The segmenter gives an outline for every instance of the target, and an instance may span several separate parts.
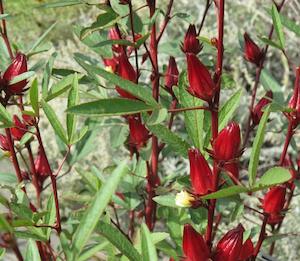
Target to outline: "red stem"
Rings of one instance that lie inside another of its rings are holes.
[[[254,251],[254,256],[253,254],[252,260],[255,261],[257,256],[259,252],[263,242],[266,236],[266,226],[268,221],[269,215],[265,214],[264,217],[260,233],[258,241]]]
[[[216,70],[215,75],[216,73],[217,91],[214,100],[213,104],[210,104],[211,114],[211,119],[212,141],[216,138],[218,134],[218,114],[219,100],[221,85],[221,81],[223,62],[223,53],[224,49],[223,45],[224,27],[224,20],[225,0],[220,0],[218,9],[218,30],[217,59]],[[211,247],[212,245],[212,236],[216,201],[217,200],[213,199],[209,201],[208,214],[208,223],[206,231],[206,241],[208,246]],[[219,174],[218,161],[214,160],[213,168],[214,184],[214,191],[217,191],[218,187],[219,178]]]
[[[59,235],[61,231],[61,225],[60,214],[58,196],[57,189],[56,178],[53,173],[46,154],[43,144],[41,136],[38,125],[36,125],[36,129],[37,133],[36,134],[40,148],[41,152],[46,160],[47,167],[50,171],[50,176],[52,187],[54,198],[56,210],[56,229]]]

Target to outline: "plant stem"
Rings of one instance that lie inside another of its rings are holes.
[[[159,33],[157,39],[157,43],[159,43],[159,41],[160,41],[163,34],[164,33],[167,26],[171,18],[170,15],[172,8],[174,0],[170,0],[169,2],[165,16],[165,18]]]
[[[6,20],[4,19],[2,19],[2,29],[0,28],[1,35],[4,41],[8,51],[9,55],[11,59],[12,61],[14,57],[11,47],[11,45],[9,39],[7,35]],[[0,14],[4,14],[4,11],[3,0],[0,0]]]
[[[46,154],[43,144],[38,124],[35,125],[37,133],[36,134],[40,148],[41,152],[46,160],[47,167],[50,171],[50,176],[52,187],[55,204],[56,210],[56,229],[59,235],[61,231],[61,225],[60,214],[58,196],[57,189],[56,178],[53,173]]]
[[[217,89],[216,94],[214,98],[214,102],[210,106],[211,116],[211,120],[212,140],[215,140],[218,134],[218,116],[219,100],[221,85],[221,81],[223,62],[223,56],[224,48],[223,44],[224,28],[224,20],[225,0],[220,0],[218,8],[218,37],[217,54],[216,75]],[[212,236],[216,201],[217,200],[213,199],[209,201],[208,214],[208,223],[206,231],[206,242],[211,249],[212,245]],[[214,158],[213,168],[214,190],[216,192],[218,188],[219,178],[219,173],[218,162]]]
[[[30,143],[26,143],[26,147],[28,152],[30,165],[32,176],[32,178],[33,184],[36,190],[37,202],[37,206],[40,207],[41,205],[40,196],[41,190],[40,186],[38,182],[38,175],[36,171],[34,160],[32,152]]]
[[[252,258],[253,261],[255,261],[256,258],[259,252],[263,242],[266,236],[266,227],[268,220],[269,216],[268,214],[264,214],[264,217],[258,241],[256,246],[254,250],[254,254]]]
[[[202,18],[197,34],[199,36],[203,27],[207,14],[208,11],[210,7],[212,2],[209,0],[207,0],[206,3],[205,9],[203,14]]]
[[[242,145],[243,149],[247,144],[249,138],[250,132],[254,129],[252,128],[251,127],[251,113],[253,110],[255,102],[256,96],[257,91],[259,83],[262,70],[264,66],[264,63],[266,59],[266,55],[268,51],[269,45],[267,44],[264,49],[263,54],[263,56],[260,65],[256,70],[256,76],[255,81],[252,92],[252,96],[250,105],[249,110],[250,111],[246,126],[246,129],[244,137],[243,146]],[[272,25],[269,34],[268,39],[271,40],[273,33],[274,29],[274,25]],[[282,1],[278,6],[278,12],[280,12],[286,0],[282,0]]]

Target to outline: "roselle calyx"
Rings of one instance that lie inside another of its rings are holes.
[[[266,106],[272,102],[273,95],[272,91],[268,91],[263,98],[261,98],[254,108],[252,112],[251,111],[252,122],[254,126],[258,125],[260,121],[263,114],[263,110]]]
[[[213,260],[216,261],[235,261],[239,260],[239,258],[243,244],[243,237],[244,229],[243,227],[240,223],[237,227],[227,232],[220,240],[217,245],[216,250],[215,256]]]
[[[263,52],[258,46],[250,37],[247,33],[244,33],[244,58],[248,61],[256,65],[256,66],[260,66],[261,63],[264,55]]]
[[[296,128],[299,125],[300,121],[300,67],[297,67],[296,70],[296,75],[294,91],[290,99],[288,106],[292,111],[285,114],[294,127],[292,128]]]
[[[141,121],[139,118],[129,117],[128,119],[130,135],[129,140],[130,147],[131,146],[138,150],[142,147],[145,146],[147,141],[150,137],[149,131],[147,129],[144,124],[143,125]]]
[[[184,41],[181,48],[182,48],[182,51],[187,54],[187,53],[191,53],[197,55],[202,49],[203,48],[201,43],[200,42],[197,38],[197,34],[195,25],[191,24],[188,29],[185,36]]]
[[[38,154],[36,158],[34,163],[35,165],[35,169],[38,175],[45,178],[50,175],[51,171],[51,170],[48,165],[48,163],[44,153],[42,153],[41,149],[39,149]]]
[[[25,55],[21,53],[17,53],[16,57],[15,58],[6,70],[3,75],[2,80],[4,83],[6,87],[5,91],[10,95],[16,94],[17,95],[21,95],[23,92],[27,84],[27,80],[23,80],[17,83],[11,84],[10,83],[15,77],[24,73],[27,72],[27,59]]]
[[[215,94],[216,90],[216,87],[214,83],[208,70],[194,54],[188,54],[186,55],[187,61],[187,71],[189,83],[189,87],[188,90],[190,94],[201,99],[210,103]]]
[[[27,125],[21,121],[17,115],[14,115],[13,118],[13,120],[15,127],[10,128],[12,136],[15,140],[21,140],[23,136],[24,136],[27,131]]]
[[[252,240],[249,238],[243,243],[238,260],[241,261],[245,261],[249,259],[254,253],[254,246]]]
[[[201,234],[200,234],[196,231],[194,229],[191,225],[188,224],[184,226],[183,237],[183,251],[185,255],[189,261],[208,261],[210,257],[210,252]]]
[[[238,157],[240,153],[240,147],[241,141],[240,128],[238,124],[234,122],[231,122],[222,130],[221,131],[213,142],[212,147],[213,145],[213,156],[217,159],[221,161],[229,161],[234,159]]]
[[[176,62],[175,58],[172,56],[170,56],[168,66],[166,71],[165,80],[165,85],[168,91],[172,90],[172,87],[178,85],[178,77],[179,73]]]
[[[195,193],[201,195],[205,195],[214,190],[213,185],[213,175],[211,170],[206,160],[199,150],[195,148],[188,150],[188,152],[190,165],[190,177],[192,186]]]
[[[118,69],[117,71],[118,75],[124,79],[134,82],[136,82],[137,76],[137,74],[135,70],[129,61],[126,55],[127,54],[122,53],[118,58]],[[116,90],[120,95],[121,97],[131,99],[136,99],[136,97],[131,94],[120,87],[118,86],[116,86]]]
[[[281,211],[283,210],[285,202],[286,191],[286,187],[284,186],[276,186],[272,188],[265,194],[265,195],[262,201],[262,208],[264,212],[265,213],[269,214],[268,223],[271,224],[275,224],[279,223],[282,219]]]
[[[5,135],[0,134],[0,146],[1,150],[6,151],[10,151],[10,150],[7,138]]]

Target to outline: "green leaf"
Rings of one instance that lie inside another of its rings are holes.
[[[272,75],[270,71],[265,68],[264,68],[261,73],[260,80],[265,90],[267,91],[271,90],[273,93],[273,100],[277,102],[279,104],[283,106],[286,106],[285,99],[282,92],[282,88],[280,84],[278,82]]]
[[[252,147],[250,159],[248,168],[249,182],[250,187],[254,186],[256,181],[256,177],[259,160],[259,157],[264,138],[266,127],[267,122],[270,112],[270,106],[267,106],[260,121]]]
[[[280,45],[266,37],[259,37],[261,41],[262,41],[267,45],[269,45],[273,47],[281,50],[282,48]]]
[[[4,125],[0,125],[1,128],[6,128],[14,126],[14,124],[11,116],[4,106],[0,103],[0,120],[3,124]]]
[[[0,259],[1,261],[4,257],[6,253],[6,249],[4,248],[0,248]]]
[[[158,261],[156,249],[151,237],[151,234],[147,226],[143,223],[141,226],[141,237],[142,253],[143,261]]]
[[[73,79],[72,88],[69,93],[68,100],[68,108],[69,108],[78,104],[79,99],[79,95],[78,78],[77,73],[75,73]],[[76,122],[75,115],[69,114],[68,113],[66,117],[67,127],[68,139],[69,143],[72,143],[74,134],[75,134],[76,128]]]
[[[108,99],[103,99],[95,101],[77,105],[72,107],[67,110],[68,113],[84,115],[93,116],[111,116],[124,115],[135,114],[137,113],[151,111],[155,109],[154,107],[148,105],[141,101],[129,99],[119,98],[112,98]]]
[[[17,183],[17,179],[15,174],[8,172],[9,173],[5,172],[1,172],[0,175],[0,184],[2,185],[6,184],[15,185]]]
[[[46,98],[45,99],[47,102],[57,97],[71,88],[73,83],[74,83],[74,76],[73,74],[65,77],[58,82],[54,84],[48,92],[48,94]],[[80,76],[79,79],[81,78]]]
[[[102,47],[108,45],[119,45],[130,46],[134,47],[134,43],[128,40],[122,39],[118,40],[108,40],[100,41],[102,42],[95,44],[97,45],[92,46],[93,48],[97,48]]]
[[[90,259],[102,250],[104,250],[110,243],[107,241],[103,241],[105,242],[98,243],[85,249],[82,253],[78,259],[78,261],[92,260]],[[66,260],[71,260],[70,258]]]
[[[184,121],[187,132],[192,141],[194,146],[198,148],[202,151],[203,149],[203,128],[204,110],[192,110],[190,111],[184,111]],[[180,74],[178,88],[174,88],[174,91],[180,103],[184,107],[194,107],[203,105],[203,101],[200,100],[188,93],[185,87],[185,74]]]
[[[42,86],[42,97],[45,98],[48,94],[48,88],[50,80],[52,74],[52,70],[53,68],[54,62],[57,56],[57,54],[55,51],[51,56],[49,60],[46,65],[43,75]]]
[[[55,203],[53,195],[50,195],[50,196],[47,203],[47,212],[44,218],[44,224],[46,224],[50,226],[53,226],[56,220],[56,212]],[[49,239],[50,237],[51,232],[51,228],[45,228],[45,233],[47,238]]]
[[[3,214],[0,214],[0,231],[8,232],[12,233],[13,232],[13,228],[11,226],[8,222]]]
[[[28,55],[29,55],[34,52],[35,48],[36,50],[45,39],[55,26],[56,26],[57,22],[56,22],[50,26],[36,41],[28,52],[27,51]]]
[[[115,192],[120,181],[122,177],[128,170],[126,161],[123,161],[114,171],[111,175],[107,181],[96,194],[95,197],[84,214],[81,220],[79,225],[76,230],[73,237],[72,252],[74,252],[75,256],[79,256],[80,253],[89,239],[100,218],[111,198],[111,197]]]
[[[154,98],[153,99],[151,89],[148,89],[134,83],[128,80],[126,80],[112,73],[108,72],[102,68],[99,68],[88,64],[80,58],[79,57],[75,57],[75,59],[79,64],[81,66],[95,79],[100,83],[99,76],[99,75],[105,79],[112,84],[116,85],[143,101],[150,105],[154,106],[158,105]]]
[[[142,260],[140,255],[127,238],[117,229],[111,225],[103,222],[100,222],[97,226],[97,230],[124,255],[130,260],[134,261],[138,261]]]
[[[25,261],[41,261],[41,260],[37,246],[35,242],[31,239],[30,238],[27,244],[26,254]]]
[[[300,25],[296,24],[295,22],[291,20],[287,17],[281,14],[279,14],[281,22],[282,22],[282,25],[289,29],[289,30],[293,32],[298,36],[300,36]]]
[[[277,36],[278,37],[281,48],[284,49],[285,45],[285,40],[283,32],[282,25],[279,13],[278,12],[277,8],[275,4],[273,4],[272,7],[272,15],[273,23]]]
[[[107,28],[116,23],[120,18],[118,14],[113,11],[114,10],[110,8],[110,9],[107,8],[105,13],[99,15],[97,18],[96,22],[93,23],[90,27],[84,28],[81,32],[80,38],[83,39],[89,35],[96,31],[99,31],[105,28]]]
[[[235,195],[246,192],[248,192],[248,188],[242,186],[236,185],[237,186],[233,186],[218,190],[218,191],[207,195],[202,197],[202,199],[216,199],[229,197]]]
[[[26,72],[21,74],[13,78],[9,83],[10,84],[14,84],[20,82],[24,80],[26,80],[30,78],[34,75],[35,75],[35,72],[33,71],[28,71]]]
[[[187,157],[187,152],[190,146],[187,142],[163,125],[157,124],[159,125],[147,125],[147,128],[156,136],[161,139],[161,140],[172,148],[174,152],[182,156]]]
[[[29,91],[30,98],[30,102],[33,109],[35,113],[35,115],[39,115],[39,99],[38,86],[38,82],[36,78],[33,81]]]
[[[49,104],[48,104],[43,100],[41,101],[43,109],[47,117],[57,136],[66,144],[68,144],[68,139],[67,141],[66,133],[63,127],[59,121],[54,111]]]
[[[238,107],[240,102],[240,100],[242,93],[242,89],[240,89],[231,96],[224,104],[220,110],[219,115],[219,130],[223,129],[227,124],[232,117],[234,113]]]
[[[264,174],[255,185],[256,186],[253,186],[251,190],[254,191],[259,190],[276,185],[284,183],[288,181],[292,178],[290,171],[288,169],[281,167],[274,167],[265,172]]]
[[[56,2],[50,3],[46,3],[39,6],[42,8],[52,8],[63,7],[70,6],[74,5],[83,4],[83,1],[79,0],[61,0]]]
[[[164,108],[160,109],[155,109],[147,120],[146,124],[149,125],[154,125],[158,124],[162,122],[167,118],[168,114],[168,110]]]
[[[178,207],[175,202],[175,195],[160,195],[162,196],[157,196],[152,199],[159,204],[159,205],[164,206],[176,208]]]

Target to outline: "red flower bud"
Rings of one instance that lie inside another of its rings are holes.
[[[188,54],[186,55],[187,59],[187,66],[188,78],[190,86],[189,86],[188,90],[192,95],[197,97],[208,102],[210,102],[212,99],[215,93],[216,89],[216,87],[214,83],[208,70],[194,54]]]
[[[27,127],[26,124],[25,124],[22,122],[21,121],[17,115],[14,115],[13,118],[13,122],[14,120],[15,127],[11,128],[11,133],[14,139],[17,140],[21,140],[23,136],[27,131],[26,132]]]
[[[126,55],[124,53],[120,55],[118,59],[118,75],[124,79],[134,82],[136,82],[137,76],[136,72],[130,63]],[[136,97],[126,91],[122,89],[118,86],[116,86],[116,89],[119,94],[124,98],[132,99],[136,99]]]
[[[239,259],[237,260],[241,261],[248,260],[254,253],[254,247],[253,243],[250,238],[248,238],[243,245],[240,252]]]
[[[285,200],[286,191],[286,187],[282,186],[277,186],[272,188],[266,193],[262,202],[262,207],[265,213],[272,214],[277,214],[281,212],[284,206]]]
[[[4,151],[10,151],[7,138],[5,135],[0,134],[0,148]]]
[[[173,88],[171,87],[178,84],[178,77],[179,73],[175,59],[173,56],[170,56],[165,78],[165,86],[169,89]]]
[[[192,226],[188,224],[184,226],[183,239],[183,251],[185,255],[189,261],[205,261],[209,260],[210,256],[210,252],[201,234],[200,234],[194,230]]]
[[[39,151],[34,163],[35,165],[36,172],[37,172],[39,176],[47,177],[51,173],[51,169],[49,168],[47,160],[44,154],[39,150]]]
[[[239,155],[240,149],[241,138],[240,135],[240,129],[238,124],[233,122],[231,122],[221,131],[213,142],[213,149],[214,157],[219,160],[229,161],[235,158]]]
[[[138,149],[144,146],[149,138],[150,138],[149,132],[146,128],[141,122],[140,120],[132,117],[129,117],[128,121],[129,123],[130,136],[129,141],[130,145],[136,147],[134,148]]]
[[[202,45],[197,38],[197,34],[196,30],[195,25],[190,25],[187,32],[186,33],[183,45],[182,46],[182,51],[186,53],[192,53],[196,55],[202,50]]]
[[[116,72],[117,67],[118,63],[118,60],[114,57],[110,59],[103,58],[103,62],[106,68],[104,68],[108,71],[112,72],[112,73]]]
[[[272,102],[273,95],[272,91],[268,91],[262,99],[260,99],[256,106],[254,108],[251,114],[252,118],[252,121],[254,125],[258,125],[263,114],[263,108],[267,105]]]
[[[4,73],[3,78],[5,81],[8,87],[8,92],[12,94],[21,94],[27,84],[27,81],[25,80],[22,81],[14,84],[9,84],[9,82],[15,78],[17,76],[23,73],[27,72],[27,62],[26,57],[23,53],[18,53],[15,58],[12,62],[10,66],[8,67]]]
[[[296,75],[294,91],[292,96],[289,102],[288,107],[293,111],[286,113],[286,115],[291,122],[293,123],[294,127],[295,128],[300,122],[300,68],[299,66],[296,70]]]
[[[243,226],[239,223],[238,227],[227,232],[221,239],[218,243],[216,249],[216,253],[214,261],[237,261],[240,255],[241,250],[243,243],[243,234],[244,230]]]
[[[192,185],[195,192],[196,193],[200,195],[204,195],[209,193],[209,192],[213,191],[213,176],[210,168],[207,162],[201,153],[198,149],[189,149],[188,156],[189,154],[190,168],[190,176]]]
[[[121,39],[119,34],[117,30],[114,27],[110,29],[108,33],[108,38],[111,40],[119,40]],[[121,53],[123,48],[121,45],[115,44],[113,46],[112,44],[112,49],[114,52]]]
[[[239,179],[239,163],[237,162],[230,162],[232,163],[228,163],[224,164],[224,169],[229,172],[237,179]]]
[[[24,122],[25,123],[30,126],[34,126],[36,122],[35,117],[28,115],[24,114],[23,113],[22,118]]]
[[[244,56],[246,60],[250,62],[256,64],[254,65],[260,66],[263,56],[263,52],[257,45],[250,37],[246,32],[244,35],[244,42],[245,40],[244,47]]]

